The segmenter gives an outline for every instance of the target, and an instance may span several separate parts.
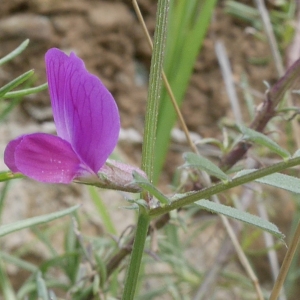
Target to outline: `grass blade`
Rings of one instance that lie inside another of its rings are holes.
[[[171,1],[170,18],[169,35],[167,40],[166,59],[165,70],[177,102],[180,106],[182,102],[192,73],[193,67],[199,52],[207,30],[213,10],[217,1],[216,0],[196,1],[175,1]],[[155,164],[154,169],[153,182],[157,183],[162,168],[164,164],[170,141],[170,132],[176,120],[176,114],[173,108],[165,88],[162,89],[161,100],[159,111],[156,142],[155,149]],[[200,10],[199,14],[196,13]]]
[[[25,50],[29,43],[29,39],[26,39],[25,41],[20,44],[17,48],[1,59],[0,60],[0,66],[11,60],[17,56],[22,52]]]
[[[49,214],[31,218],[23,220],[10,224],[8,224],[0,226],[0,237],[4,236],[10,233],[23,229],[31,227],[37,225],[49,222],[62,217],[64,216],[72,213],[80,207],[82,205],[76,205],[72,207],[61,211],[60,211]]]

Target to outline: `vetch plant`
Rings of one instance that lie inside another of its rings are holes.
[[[101,251],[97,252],[94,247],[85,247],[80,231],[74,218],[66,239],[66,253],[61,257],[55,254],[51,261],[39,267],[26,264],[33,276],[21,288],[17,299],[48,299],[52,297],[49,287],[60,287],[61,282],[50,282],[51,275],[46,271],[56,264],[67,274],[70,281],[65,288],[69,297],[73,299],[100,299],[112,296],[126,300],[135,299],[137,287],[142,286],[140,271],[147,238],[152,233],[155,240],[155,232],[168,223],[172,227],[166,240],[171,251],[156,254],[171,261],[170,253],[174,253],[173,265],[183,280],[192,278],[186,274],[193,274],[193,284],[205,286],[205,273],[203,283],[198,271],[190,273],[196,264],[193,257],[193,268],[189,268],[183,261],[184,244],[181,248],[174,223],[169,222],[176,214],[177,208],[183,214],[190,209],[203,209],[220,215],[242,265],[253,284],[250,288],[256,291],[256,299],[264,299],[258,280],[252,270],[227,217],[249,224],[268,232],[281,240],[285,237],[274,224],[241,210],[221,204],[216,195],[254,181],[300,194],[300,181],[297,177],[277,173],[282,171],[300,165],[299,149],[293,156],[263,133],[267,123],[277,114],[277,106],[300,72],[300,59],[296,62],[276,84],[267,91],[265,99],[250,125],[250,129],[244,126],[237,126],[241,134],[236,142],[232,144],[227,153],[222,153],[219,167],[199,153],[185,153],[183,157],[185,163],[181,169],[192,169],[195,180],[204,185],[194,189],[177,189],[181,192],[172,196],[165,195],[154,185],[156,174],[153,169],[159,169],[159,164],[155,159],[155,147],[162,147],[155,143],[156,131],[158,120],[159,100],[167,23],[168,1],[159,0],[150,73],[148,101],[146,112],[142,158],[142,170],[117,162],[107,160],[117,143],[120,126],[120,118],[116,104],[112,96],[99,79],[86,70],[83,61],[73,53],[69,56],[57,49],[50,49],[46,55],[46,68],[52,107],[58,136],[41,133],[37,133],[21,136],[9,143],[5,151],[4,160],[12,172],[46,183],[70,183],[74,181],[100,187],[110,188],[140,193],[129,207],[138,210],[138,219],[134,232],[123,245],[101,244]],[[250,148],[256,145],[266,147],[273,153],[281,156],[282,161],[259,169],[246,169],[234,175],[228,173],[236,163],[242,159]],[[71,213],[79,207],[75,206],[64,211],[0,226],[0,236],[22,229],[37,225]],[[21,80],[23,81],[34,72],[29,72],[26,76],[11,83],[0,90],[0,97],[12,96],[14,92],[8,92]],[[120,285],[118,268],[129,253],[131,256],[125,277]],[[289,266],[288,261],[282,269],[281,279],[273,290],[274,300],[280,289]],[[177,299],[187,297],[186,286],[180,295],[180,279],[174,287],[178,293]],[[291,258],[300,235],[300,224],[294,239],[294,246],[287,257]],[[3,172],[0,176],[2,182],[19,176],[11,176],[11,172]],[[83,261],[89,263],[89,273],[79,269]],[[0,253],[1,257],[21,264],[20,260],[13,259]],[[109,219],[110,233],[115,234],[115,229]],[[189,293],[195,293],[195,286],[191,285]],[[0,277],[4,279],[1,264],[0,260]],[[46,241],[51,251],[55,252],[50,242]],[[175,228],[173,238],[179,242],[172,243],[172,232]],[[201,290],[193,299],[200,299]],[[100,203],[99,210],[105,210],[105,206]],[[0,280],[0,285],[4,286],[5,280]],[[93,195],[97,202],[102,201]],[[169,275],[168,282],[173,281]],[[187,236],[191,233],[186,229]],[[187,60],[182,60],[184,66]]]
[[[58,136],[42,133],[37,133],[21,136],[9,143],[5,151],[4,158],[6,165],[14,172],[19,172],[38,181],[52,183],[69,183],[76,178],[95,177],[117,144],[120,127],[120,118],[115,101],[110,93],[99,79],[86,70],[83,61],[73,53],[69,56],[57,49],[50,49],[46,54],[45,60],[52,108]]]

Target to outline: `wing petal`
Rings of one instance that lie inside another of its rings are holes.
[[[5,162],[13,172],[20,172],[27,176],[40,182],[55,183],[69,183],[76,177],[88,172],[88,170],[82,163],[77,155],[73,150],[70,144],[66,141],[57,136],[41,133],[36,133],[34,134],[25,135],[9,143],[5,151]],[[93,174],[93,173],[90,169],[90,173]]]
[[[22,140],[23,138],[23,136],[21,136],[17,138],[11,141],[10,141],[5,150],[4,155],[4,161],[5,163],[12,172],[16,173],[20,172],[15,162],[15,151],[18,146]]]

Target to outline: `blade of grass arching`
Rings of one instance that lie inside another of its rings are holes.
[[[72,213],[80,207],[82,205],[75,205],[75,206],[59,211],[45,215],[43,215],[26,219],[9,224],[7,224],[0,226],[0,237],[4,236],[13,232],[17,231],[34,226],[41,224],[47,223],[54,220],[62,217]]]
[[[34,71],[32,70],[30,70],[28,71],[14,79],[13,80],[2,87],[0,89],[0,97],[2,97],[7,93],[16,87],[20,85],[30,78],[32,75],[33,77]]]
[[[169,81],[178,104],[181,105],[192,73],[193,67],[208,28],[213,10],[217,1],[215,0],[206,0],[201,7],[199,14],[195,19],[195,10],[188,10],[191,14],[184,19],[187,20],[196,19],[192,25],[187,22],[185,22],[187,28],[180,27],[180,29],[183,33],[178,35],[183,37],[182,46],[180,51],[176,51],[177,54],[167,63],[172,65],[177,63],[176,68],[171,74],[166,74],[169,79]],[[157,183],[162,168],[164,164],[170,141],[170,132],[176,121],[176,114],[167,95],[166,89],[163,89],[161,99],[158,118],[156,143],[155,148],[155,164],[154,169],[153,182]],[[176,39],[176,36],[169,36],[169,39]],[[168,53],[172,50],[167,50],[168,55],[173,55]],[[174,15],[169,18],[177,18]],[[172,47],[170,43],[167,46]],[[166,70],[170,68],[167,65]],[[190,5],[189,1],[187,3]]]
[[[22,52],[23,52],[28,45],[29,43],[29,39],[27,39],[23,42],[14,50],[1,59],[0,60],[0,66],[11,60],[17,56]]]
[[[95,207],[101,218],[104,226],[107,232],[113,235],[117,235],[117,231],[111,218],[108,211],[106,206],[103,202],[98,192],[95,187],[91,186],[89,186],[89,192],[92,200],[95,206]]]
[[[28,95],[37,93],[44,90],[48,88],[48,83],[45,83],[36,87],[23,89],[21,90],[9,92],[4,95],[3,98],[8,99],[13,98],[26,96]]]

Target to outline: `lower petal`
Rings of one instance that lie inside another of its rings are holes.
[[[69,183],[79,174],[83,171],[82,164],[76,153],[73,150],[70,144],[64,140],[56,136],[42,133],[37,133],[35,134],[26,135],[12,142],[11,146],[8,145],[6,152],[11,148],[14,152],[14,164],[11,164],[16,167],[10,170],[14,171],[17,170],[27,176],[40,182],[55,183]],[[7,154],[7,158],[13,155]]]
[[[10,141],[5,150],[4,155],[4,161],[5,163],[11,171],[15,173],[20,172],[15,162],[15,151],[17,147],[18,147],[24,136],[20,136],[20,137],[14,140]]]

